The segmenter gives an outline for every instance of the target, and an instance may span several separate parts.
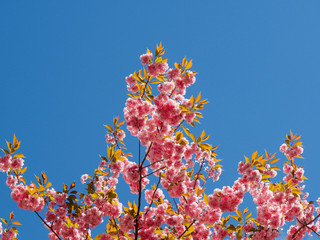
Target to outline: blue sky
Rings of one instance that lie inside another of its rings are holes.
[[[231,185],[236,178],[236,170],[238,162],[255,151],[277,152],[289,130],[301,135],[305,151],[301,162],[308,178],[306,190],[310,192],[309,200],[316,200],[320,194],[318,183],[320,179],[318,172],[320,166],[318,152],[320,130],[319,126],[320,118],[320,73],[319,69],[320,51],[320,28],[319,1],[181,1],[63,1],[13,1],[5,0],[0,2],[0,82],[1,90],[0,145],[5,148],[5,140],[11,140],[14,132],[22,142],[21,150],[25,155],[28,168],[26,178],[35,181],[33,174],[39,175],[43,170],[58,191],[64,183],[79,182],[80,175],[92,172],[99,162],[99,155],[106,152],[104,124],[111,123],[113,117],[123,115],[123,108],[127,95],[124,78],[140,67],[139,57],[147,48],[152,49],[161,41],[167,50],[170,65],[186,56],[194,62],[193,70],[198,72],[196,84],[189,89],[188,94],[196,95],[200,91],[210,102],[203,111],[204,117],[196,131],[204,129],[211,134],[212,143],[219,146],[218,153],[224,167],[220,182],[212,184],[211,188]],[[0,174],[1,185],[0,216],[7,219],[13,209],[17,218],[23,225],[19,227],[19,239],[47,239],[47,232],[35,215],[18,209],[10,197],[10,192],[5,185],[5,174]],[[129,151],[135,153],[136,145],[135,139],[127,138]],[[126,202],[128,192],[124,184],[119,196]],[[279,152],[282,162],[284,157]]]

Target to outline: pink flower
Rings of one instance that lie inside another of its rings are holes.
[[[175,86],[176,85],[172,82],[163,82],[162,84],[158,85],[158,90],[161,92],[165,93],[169,95],[173,90]]]
[[[128,85],[131,85],[136,84],[136,80],[133,76],[132,73],[129,77],[126,77],[126,81]]]
[[[82,178],[80,179],[82,184],[86,183],[85,182],[89,177],[89,175],[88,174],[84,174],[80,177]]]
[[[247,233],[249,233],[249,230],[252,228],[254,228],[254,224],[253,221],[249,220],[251,221],[249,221],[243,226],[243,230]]]
[[[124,168],[125,167],[124,162],[120,161],[117,161],[113,163],[112,162],[111,167],[115,175],[115,177],[119,176],[119,174],[123,172]]]
[[[287,148],[286,144],[282,144],[280,148],[280,151],[284,153],[289,159],[293,159],[298,156],[302,154],[303,152],[303,148],[299,146],[295,145],[290,148]]]
[[[56,203],[61,205],[65,204],[66,198],[67,200],[68,194],[66,193],[57,193],[54,197]]]
[[[105,137],[106,137],[106,141],[107,143],[111,143],[111,144],[115,143],[115,138],[114,137],[109,135],[110,134],[106,134]]]
[[[304,169],[302,168],[298,168],[295,172],[296,175],[299,180],[301,181],[304,174]]]
[[[164,62],[160,62],[156,63],[153,63],[149,65],[147,65],[147,67],[148,73],[155,77],[159,76],[157,75],[165,74],[165,73],[169,67],[167,63],[166,62],[162,63]]]
[[[282,144],[280,147],[280,152],[281,152],[285,153],[287,149],[288,149],[286,144]]]
[[[120,225],[119,223],[121,231],[126,232],[130,231],[134,227],[134,223],[133,218],[129,215],[127,214],[122,217],[121,216]]]
[[[2,235],[1,240],[10,240],[16,237],[17,234],[15,233],[13,229],[10,229],[10,230],[6,232]]]
[[[106,165],[107,164],[106,161],[102,160],[100,163],[98,168],[100,169],[98,170],[102,170]]]
[[[187,87],[195,83],[196,79],[194,76],[193,72],[189,71],[186,71],[188,72],[184,75],[183,80],[184,83]]]
[[[159,200],[161,197],[163,200],[164,196],[163,191],[161,189],[157,189],[157,191],[155,192],[152,190],[146,190],[145,193],[145,197],[148,204],[150,204],[152,200]]]
[[[290,174],[293,168],[291,168],[293,167],[288,164],[285,164],[283,167],[283,172],[288,175],[289,174]]]
[[[9,168],[11,164],[12,159],[11,155],[8,154],[3,157],[0,157],[0,171],[5,172],[9,171]]]
[[[122,141],[123,141],[123,140],[125,137],[126,136],[124,130],[123,132],[122,130],[117,133],[117,138]]]
[[[57,217],[53,212],[49,211],[45,214],[46,218],[45,220],[48,222],[52,222],[57,220]]]
[[[84,203],[89,206],[91,206],[93,202],[92,203],[91,196],[90,194],[87,195],[85,195],[84,199]]]
[[[180,71],[181,73],[180,69],[176,68],[174,69],[169,69],[167,73],[169,80],[171,80],[175,79],[180,76]]]
[[[193,112],[188,112],[190,113],[186,113],[184,117],[185,120],[190,124],[193,120],[195,117],[195,113]]]
[[[99,239],[100,240],[112,240],[115,238],[113,238],[109,235],[105,234],[107,233],[102,233]]]
[[[96,207],[94,207],[89,209],[84,212],[84,216],[83,217],[87,225],[88,225],[92,228],[94,228],[98,225],[103,222],[102,215],[101,211]]]
[[[14,188],[18,181],[17,178],[16,178],[11,175],[10,174],[7,178],[6,184],[12,189]]]
[[[143,65],[149,64],[151,62],[153,55],[152,53],[147,53],[142,55],[141,54],[140,59]]]
[[[24,160],[21,158],[13,158],[12,163],[11,161],[11,166],[13,169],[17,169],[22,168],[24,164]]]
[[[135,93],[137,93],[139,89],[138,88],[136,84],[132,85],[131,86],[129,85],[127,86],[127,90],[130,92]]]

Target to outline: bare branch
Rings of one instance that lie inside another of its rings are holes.
[[[61,239],[57,233],[53,230],[52,226],[49,226],[39,214],[37,211],[34,211],[35,213],[47,227],[56,235],[59,240],[61,240]]]

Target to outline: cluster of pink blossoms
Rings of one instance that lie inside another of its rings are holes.
[[[42,210],[44,206],[44,199],[36,195],[29,194],[28,188],[21,183],[20,184],[13,186],[11,184],[10,188],[12,189],[11,198],[18,203],[18,207],[26,210],[35,211],[42,211]]]
[[[0,171],[4,172],[8,172],[11,168],[12,170],[22,168],[24,164],[24,160],[21,158],[12,158],[10,154],[8,154],[3,157],[0,157]]]
[[[283,152],[289,159],[293,159],[298,156],[302,154],[303,152],[303,148],[297,145],[291,146],[293,147],[288,147],[287,144],[282,144],[280,147],[280,152]]]
[[[55,240],[59,237],[64,240],[92,239],[91,232],[108,217],[107,230],[95,238],[101,240],[130,240],[135,239],[152,240],[171,239],[202,240],[241,239],[273,240],[278,237],[285,223],[298,220],[288,231],[287,240],[302,239],[305,235],[320,231],[320,221],[314,214],[320,215],[320,207],[315,207],[314,203],[306,200],[308,193],[303,193],[304,169],[294,164],[294,159],[303,153],[301,146],[283,144],[280,149],[291,161],[284,164],[283,169],[284,177],[282,182],[275,184],[270,181],[277,176],[278,167],[273,166],[269,154],[265,160],[262,156],[253,155],[252,160],[246,158],[246,162],[239,162],[238,171],[241,176],[234,181],[233,185],[215,189],[208,195],[204,194],[204,185],[208,180],[217,181],[222,171],[221,166],[217,164],[216,155],[212,146],[206,143],[205,132],[198,138],[191,134],[189,129],[184,128],[186,124],[193,125],[203,106],[201,101],[185,97],[187,87],[195,83],[195,73],[188,70],[190,65],[184,59],[182,64],[170,69],[166,60],[159,56],[164,52],[160,44],[157,48],[155,56],[149,51],[139,57],[145,68],[145,76],[136,73],[126,78],[131,98],[126,101],[124,116],[128,131],[139,139],[139,154],[132,162],[128,159],[130,155],[123,152],[122,142],[126,133],[117,124],[118,118],[114,123],[114,129],[108,125],[109,130],[106,136],[108,157],[103,157],[93,176],[86,174],[81,176],[80,181],[87,186],[86,193],[79,193],[73,189],[75,185],[68,187],[64,185],[63,192],[58,192],[51,188],[43,186],[46,181],[44,176],[39,188],[33,184],[27,186],[22,176],[23,158],[13,158],[10,153],[0,158],[0,170],[8,173],[7,184],[12,191],[11,196],[21,209],[40,212],[46,207],[44,223],[50,231],[49,238]],[[128,203],[128,207],[122,205],[119,201],[116,191],[120,174],[128,185],[132,193],[139,195],[137,204]],[[250,194],[256,207],[256,218],[245,217],[245,211],[238,210],[246,193]],[[10,229],[4,231],[0,222],[1,240],[16,238],[16,233]],[[161,82],[157,87],[158,94],[154,97],[150,88],[154,76]],[[239,222],[238,226],[234,226],[235,222],[229,222],[229,213],[237,213],[231,217]],[[150,188],[149,183],[155,178],[157,183]],[[145,147],[145,152],[140,150],[141,145]],[[316,201],[320,206],[320,198]]]
[[[167,63],[165,62],[158,62],[150,63],[152,62],[153,54],[149,52],[140,56],[141,62],[143,65],[147,65],[146,67],[150,75],[156,77],[159,75],[165,74],[168,69],[169,68]]]
[[[129,92],[136,93],[138,92],[138,88],[136,83],[136,79],[131,75],[128,77],[126,77],[126,81],[128,85],[127,84],[127,89]]]
[[[10,187],[11,191],[11,197],[14,201],[18,203],[18,207],[26,210],[35,211],[42,211],[44,204],[44,200],[35,194],[29,194],[28,188],[21,181],[19,177],[8,174],[6,184]],[[0,159],[0,167],[1,171],[7,172],[22,168],[24,164],[24,160],[21,158],[13,158],[8,154],[1,158]]]
[[[73,214],[68,213],[67,200],[69,194],[63,193],[58,193],[53,189],[48,190],[48,191],[54,199],[48,206],[50,210],[46,212],[46,216],[45,221],[53,226],[52,228],[58,235],[63,236],[63,239],[73,240],[84,239],[91,234],[89,228],[93,229],[103,222],[103,217],[117,218],[121,215],[122,209],[122,204],[115,198],[111,203],[102,197],[92,199],[91,194],[84,195],[83,201],[86,207],[76,218]],[[105,184],[105,180],[102,176],[98,181],[95,182],[96,191],[101,192],[108,193],[109,187]],[[55,235],[52,231],[49,235],[49,239],[56,239]],[[73,225],[68,226],[64,223],[69,220]],[[105,236],[99,239],[111,239]],[[89,179],[86,175],[83,179]]]
[[[8,231],[4,233],[2,233],[2,229],[0,226],[0,235],[2,234],[1,238],[0,239],[3,240],[10,240],[16,238],[17,234],[16,233],[13,229],[11,229]]]

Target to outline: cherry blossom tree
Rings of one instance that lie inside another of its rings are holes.
[[[302,239],[307,235],[320,236],[320,197],[316,203],[307,200],[308,193],[304,191],[304,170],[297,159],[302,158],[303,149],[300,135],[288,134],[280,150],[286,159],[282,164],[283,179],[279,183],[272,182],[281,169],[275,165],[279,160],[274,154],[254,152],[251,157],[246,157],[238,165],[239,176],[232,185],[214,189],[211,193],[206,191],[205,185],[219,180],[222,169],[216,154],[217,147],[208,143],[209,136],[203,130],[199,136],[195,136],[191,130],[202,116],[201,111],[208,101],[199,94],[195,97],[186,98],[186,89],[196,82],[196,72],[190,70],[193,62],[184,58],[181,64],[177,63],[170,69],[164,54],[165,50],[160,43],[154,53],[149,50],[139,57],[144,68],[126,77],[127,87],[129,94],[124,110],[124,121],[114,117],[112,125],[105,125],[106,131],[107,152],[93,173],[81,175],[81,183],[86,187],[85,192],[77,192],[75,182],[68,186],[64,184],[61,191],[54,190],[45,173],[36,178],[36,183],[28,184],[23,175],[27,169],[24,165],[24,155],[17,152],[21,145],[15,135],[12,142],[7,142],[7,149],[2,149],[5,154],[0,160],[0,170],[7,174],[7,184],[11,190],[11,198],[17,203],[19,208],[33,212],[43,223],[48,230],[49,239],[71,240],[86,239],[108,240],[115,239],[123,240],[128,239],[184,239],[188,240],[213,239],[274,239],[278,237],[284,224],[291,224],[287,234],[287,239]],[[11,212],[9,220],[1,219],[0,228],[1,240],[17,239],[17,230],[15,226],[20,224]],[[136,201],[125,204],[125,199],[119,199],[117,192],[117,185],[121,177],[127,183],[132,194],[136,195]],[[129,134],[138,139],[138,153],[135,157],[127,151],[125,144],[125,132],[122,127],[125,124]],[[256,206],[254,217],[248,207],[241,211],[239,207],[243,201],[245,194],[251,195]],[[107,219],[105,232],[93,237],[90,231]]]

